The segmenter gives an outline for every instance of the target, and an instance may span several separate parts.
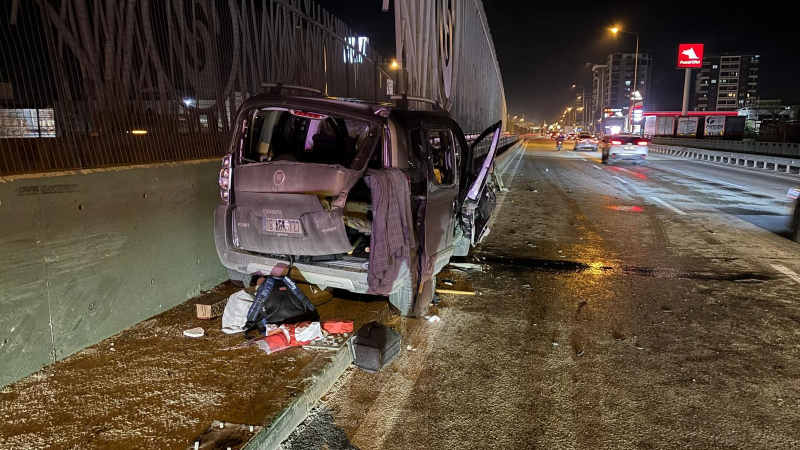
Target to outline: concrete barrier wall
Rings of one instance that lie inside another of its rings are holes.
[[[0,385],[5,385],[180,303],[225,280],[227,276],[216,255],[213,236],[213,208],[219,197],[217,181],[220,164],[217,158],[206,160],[0,178],[0,255]]]

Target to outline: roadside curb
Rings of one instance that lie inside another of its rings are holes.
[[[285,407],[275,417],[271,422],[263,424],[264,428],[259,432],[244,446],[242,450],[276,450],[307,417],[311,410],[328,391],[347,369],[353,361],[350,349],[350,339],[332,356],[324,356],[332,360],[321,369],[312,375],[312,382]],[[391,315],[388,306],[375,313],[367,321],[387,322]]]

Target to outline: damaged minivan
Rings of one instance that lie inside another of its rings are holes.
[[[455,256],[464,256],[488,234],[488,222],[496,204],[495,193],[488,183],[501,132],[501,122],[494,124],[470,144],[451,116],[433,103],[433,110],[410,108],[409,103],[431,101],[403,96],[393,105],[317,97],[283,95],[280,85],[269,94],[256,95],[245,101],[238,113],[228,153],[223,159],[219,179],[221,201],[215,212],[215,241],[218,255],[233,281],[249,285],[255,276],[290,274],[293,278],[324,287],[338,288],[353,292],[388,296],[391,304],[403,315],[425,315],[434,293],[436,274]]]

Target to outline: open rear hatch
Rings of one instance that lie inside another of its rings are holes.
[[[345,254],[354,250],[353,233],[345,224],[348,195],[364,174],[371,151],[375,148],[380,132],[375,123],[318,111],[311,112],[288,108],[284,104],[280,107],[269,107],[256,110],[246,117],[243,126],[240,158],[233,171],[231,182],[233,189],[232,236],[234,246],[251,252],[300,256],[315,256]]]

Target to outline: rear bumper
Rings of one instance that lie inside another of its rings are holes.
[[[635,149],[635,150],[612,146],[607,152],[609,158],[616,160],[631,160],[642,161],[647,159],[648,155],[648,151],[646,148],[640,149]]]
[[[588,150],[597,151],[598,149],[598,145],[596,144],[577,144],[576,142],[575,149],[576,150]]]
[[[289,266],[290,261],[249,252],[238,248],[233,245],[233,235],[231,227],[231,213],[234,207],[229,205],[219,204],[215,210],[215,227],[214,231],[216,248],[220,261],[225,267],[239,272],[258,275],[269,275],[277,265]],[[295,263],[293,267],[292,276],[297,277],[299,281],[303,281],[325,287],[332,287],[344,289],[351,292],[358,293],[372,294],[367,283],[367,263],[363,265],[338,263],[348,267],[330,267],[337,264],[337,263],[316,263],[311,264]],[[401,283],[396,280],[392,292],[399,291]]]

